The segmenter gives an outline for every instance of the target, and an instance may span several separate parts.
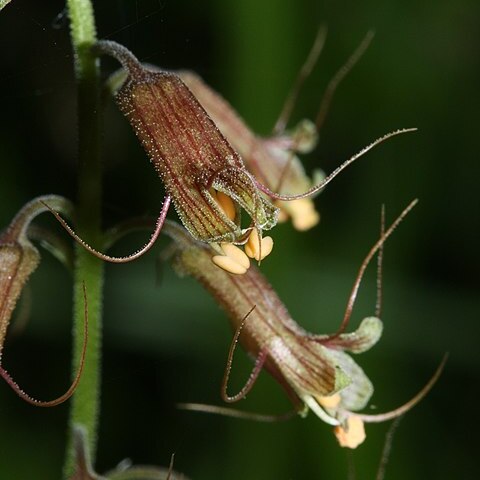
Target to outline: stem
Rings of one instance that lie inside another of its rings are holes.
[[[77,231],[88,242],[94,245],[99,243],[101,236],[101,176],[100,147],[100,102],[98,61],[90,50],[92,45],[96,42],[96,31],[92,4],[90,0],[66,0],[71,24],[71,34],[72,44],[75,55],[75,72],[78,88],[79,176],[77,210]],[[73,475],[75,458],[73,435],[73,427],[80,424],[87,432],[89,456],[94,461],[96,448],[100,398],[101,344],[103,277],[103,264],[77,244],[74,277],[74,286],[73,369],[77,366],[82,346],[83,302],[82,284],[85,283],[88,298],[89,318],[89,336],[83,376],[72,400],[69,424],[69,434],[64,469],[64,477],[69,479]]]

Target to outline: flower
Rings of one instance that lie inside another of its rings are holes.
[[[135,131],[163,182],[168,196],[172,201],[182,223],[195,239],[213,244],[220,256],[227,256],[221,245],[225,243],[237,245],[245,245],[253,231],[258,244],[258,249],[262,250],[262,232],[275,226],[278,218],[278,210],[259,189],[251,173],[247,171],[241,157],[225,138],[197,100],[177,74],[163,71],[154,71],[143,66],[126,48],[112,41],[100,41],[96,46],[97,52],[109,54],[119,60],[128,73],[127,79],[115,95],[117,103]],[[250,216],[250,225],[243,228],[241,222],[242,209]]]
[[[85,340],[79,368],[72,384],[65,394],[51,401],[39,401],[32,398],[23,391],[14,381],[2,365],[2,352],[11,316],[24,287],[30,276],[38,267],[40,260],[40,255],[37,249],[30,241],[31,223],[39,214],[49,210],[44,203],[70,217],[73,211],[73,207],[69,201],[62,197],[54,195],[49,195],[36,198],[28,203],[20,210],[6,229],[0,232],[0,375],[22,399],[32,404],[45,407],[57,405],[68,399],[74,392],[78,384],[83,368],[88,327],[85,289]],[[65,257],[61,251],[57,256]]]
[[[315,335],[307,332],[294,321],[274,290],[257,268],[252,267],[240,277],[216,268],[212,265],[211,258],[215,253],[211,247],[194,240],[178,225],[168,221],[164,230],[173,240],[173,264],[179,275],[191,275],[205,287],[228,314],[233,328],[236,332],[228,360],[224,388],[224,401],[235,401],[244,397],[251,388],[262,368],[268,371],[283,387],[297,411],[303,415],[310,409],[323,421],[335,427],[335,433],[341,445],[354,448],[364,440],[363,422],[378,421],[392,418],[410,408],[422,398],[431,387],[436,379],[432,381],[411,402],[389,414],[367,415],[356,413],[367,406],[373,393],[373,385],[362,369],[351,356],[366,352],[380,339],[383,327],[380,319],[373,316],[365,318],[354,332],[344,333],[352,311],[354,301],[366,266],[388,237],[416,202],[412,202],[372,248],[363,263],[354,285],[341,327],[334,335]],[[238,395],[229,397],[225,391],[237,338],[255,362],[255,367],[246,385]]]
[[[349,392],[343,403],[352,410],[364,408],[374,389],[362,370],[345,351],[358,353],[368,350],[380,338],[382,327],[380,320],[373,317],[365,319],[356,332],[342,335],[328,342],[328,336],[315,336],[306,332],[293,320],[277,295],[264,276],[254,266],[241,276],[232,275],[213,266],[210,258],[214,253],[210,247],[195,241],[182,230],[169,222],[164,228],[167,233],[175,239],[176,252],[173,263],[179,273],[192,275],[203,284],[228,313],[234,330],[238,329],[242,323],[246,313],[255,306],[245,322],[239,339],[247,352],[254,358],[264,355],[263,367],[281,384],[296,407],[300,411],[310,408],[323,420],[332,425],[341,423],[321,406],[321,399],[332,396],[344,390]]]

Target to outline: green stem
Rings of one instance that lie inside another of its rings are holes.
[[[79,178],[76,227],[80,236],[91,245],[99,244],[101,237],[101,178],[100,145],[100,114],[99,71],[97,59],[89,50],[96,41],[96,32],[92,5],[90,0],[67,0],[71,26],[71,36],[75,57],[75,68],[78,90],[79,171]],[[89,454],[93,463],[96,450],[100,397],[103,272],[103,264],[81,247],[77,247],[74,280],[73,371],[77,368],[82,347],[83,325],[83,282],[86,286],[88,302],[89,328],[88,346],[82,378],[72,401],[70,415],[69,435],[64,470],[64,478],[70,478],[74,471],[75,452],[72,434],[74,425],[81,425],[87,433]]]

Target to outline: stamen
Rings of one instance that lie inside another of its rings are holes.
[[[219,267],[230,273],[240,275],[246,273],[246,272],[250,266],[250,260],[240,248],[230,243],[221,243],[221,248],[225,255],[216,255],[212,257],[212,262]]]
[[[226,256],[230,257],[234,261],[242,266],[247,270],[250,266],[250,260],[240,248],[230,243],[221,243],[221,247]]]
[[[306,395],[301,398],[309,408],[322,420],[326,423],[331,425],[336,426],[340,425],[340,422],[335,418],[329,415],[321,407],[315,398],[310,395]]]
[[[240,275],[246,273],[247,269],[242,266],[229,257],[220,255],[212,256],[212,262],[216,265],[229,273]]]
[[[313,202],[309,199],[304,198],[293,202],[289,206],[291,211],[292,221],[294,228],[299,231],[304,231],[308,230],[314,226],[318,223],[320,219],[320,215],[315,209]]]
[[[290,216],[294,227],[297,231],[306,231],[312,228],[320,222],[320,214],[316,211],[315,206],[311,198],[304,198],[289,202],[281,201],[275,202],[275,205],[280,208],[280,211],[278,219],[278,223],[286,222]]]
[[[229,196],[222,192],[218,191],[216,194],[216,200],[219,205],[230,220],[235,220],[236,212],[235,205],[233,201]]]
[[[245,253],[251,258],[253,258],[258,261],[262,260],[270,254],[273,248],[273,239],[269,236],[261,238],[260,237],[256,228],[253,228],[251,232],[247,242],[245,246]]]
[[[354,449],[360,445],[365,440],[366,436],[364,427],[364,423],[360,417],[356,415],[352,415],[347,417],[344,427],[343,425],[335,426],[334,433],[340,445],[340,446],[348,448]]]
[[[339,393],[332,395],[328,396],[318,397],[316,398],[318,402],[323,408],[330,409],[335,409],[340,404],[341,400],[341,397]]]

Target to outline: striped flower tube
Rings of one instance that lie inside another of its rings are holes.
[[[418,394],[405,404],[390,412],[373,415],[357,413],[367,406],[374,391],[373,385],[362,369],[351,356],[368,351],[380,339],[383,328],[381,320],[373,316],[363,319],[356,331],[344,333],[349,320],[355,298],[366,266],[401,220],[416,202],[412,202],[372,248],[363,263],[354,285],[340,329],[334,335],[318,335],[309,333],[296,323],[268,281],[254,265],[243,275],[233,275],[214,266],[210,258],[216,253],[209,245],[196,241],[178,224],[167,222],[163,229],[174,241],[168,252],[172,259],[173,265],[179,276],[189,275],[198,280],[228,314],[232,327],[236,332],[228,360],[223,393],[224,400],[230,402],[244,398],[252,387],[261,370],[265,369],[284,389],[293,404],[296,411],[303,416],[310,410],[326,423],[333,426],[335,434],[341,446],[354,449],[365,440],[364,422],[380,422],[395,418],[409,410],[425,396],[437,379],[443,366],[443,362],[433,377]],[[227,395],[226,386],[233,356],[233,349],[237,339],[256,364],[243,390],[232,398]]]

